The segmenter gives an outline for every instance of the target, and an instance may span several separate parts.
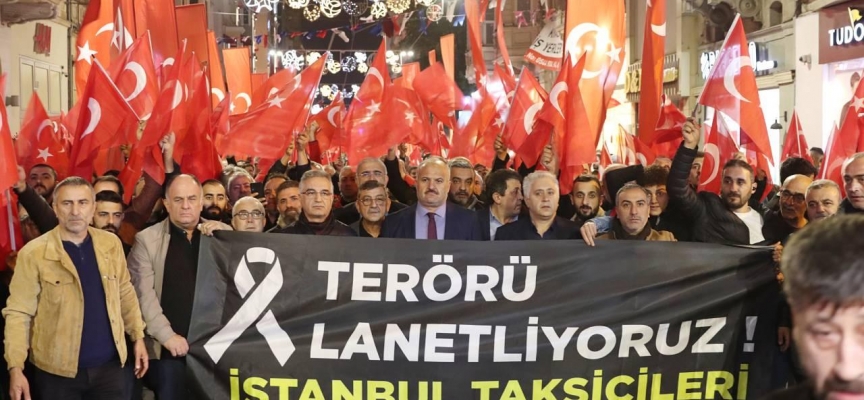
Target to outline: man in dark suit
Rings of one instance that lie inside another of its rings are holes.
[[[481,236],[479,224],[475,214],[471,211],[447,202],[450,183],[450,172],[447,162],[441,157],[430,157],[423,161],[418,168],[417,175],[417,192],[418,202],[414,205],[387,217],[382,230],[382,237],[391,238],[406,238],[440,240],[480,240]]]
[[[492,172],[487,176],[486,187],[486,199],[489,207],[476,210],[477,215],[481,228],[481,235],[483,241],[495,240],[497,229],[509,223],[518,220],[522,211],[522,203],[523,199],[521,177],[516,171],[508,169],[503,169]]]

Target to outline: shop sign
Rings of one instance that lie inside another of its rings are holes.
[[[632,93],[639,93],[641,89],[641,85],[642,81],[641,76],[641,68],[634,68],[627,72],[626,71],[625,80],[625,93],[629,94]],[[663,84],[673,83],[677,81],[679,73],[677,66],[664,69],[663,74]]]
[[[755,60],[753,67],[757,75],[765,75],[778,66],[777,61],[769,58],[768,54],[767,47],[758,43],[752,41],[748,43],[748,51],[751,62]],[[703,80],[707,80],[710,73],[717,59],[720,55],[721,50],[716,50],[701,53],[700,62],[701,73]]]
[[[820,10],[819,19],[819,63],[824,64],[860,58],[864,57],[864,1],[859,0]]]

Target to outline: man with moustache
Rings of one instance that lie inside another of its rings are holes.
[[[349,226],[361,237],[379,237],[381,233],[381,228],[385,219],[386,211],[391,203],[385,186],[374,180],[369,180],[360,185],[358,199],[355,205],[362,219]]]
[[[791,175],[784,181],[778,196],[780,207],[779,211],[769,210],[765,212],[762,233],[767,243],[772,244],[780,242],[785,242],[788,236],[802,228],[807,224],[806,213],[807,208],[806,199],[806,193],[808,186],[813,182],[810,177],[802,175]]]
[[[277,189],[277,209],[280,214],[279,220],[277,222],[277,226],[267,231],[269,233],[273,233],[285,228],[296,222],[300,215],[302,206],[299,185],[297,181],[290,180],[281,184]]]
[[[358,236],[355,232],[346,225],[336,220],[332,212],[332,208],[334,200],[333,191],[334,186],[330,176],[327,172],[316,170],[310,170],[303,174],[300,181],[299,188],[302,212],[296,222],[284,229],[276,229],[275,233],[310,235],[329,236]]]
[[[507,169],[499,169],[487,175],[487,201],[489,205],[488,209],[477,210],[477,215],[481,228],[482,241],[495,240],[497,231],[501,227],[519,219],[522,208],[523,195],[522,190],[521,176],[515,171]]]
[[[579,175],[574,181],[573,189],[570,195],[570,199],[576,210],[576,213],[571,220],[582,224],[596,217],[602,213],[600,206],[602,201],[601,186],[599,179],[595,175]]]
[[[814,222],[824,220],[837,214],[842,199],[839,186],[834,182],[830,180],[816,180],[807,188],[806,199],[808,220]]]
[[[228,180],[228,193],[229,205],[232,206],[238,200],[243,197],[252,196],[251,185],[254,181],[254,178],[244,169],[237,168]]]
[[[219,180],[211,179],[202,183],[203,193],[202,208],[201,217],[208,220],[220,221],[226,223],[230,223],[230,218],[227,212],[227,205],[228,201],[225,188]]]
[[[451,183],[450,174],[451,169],[443,158],[436,156],[432,156],[421,162],[418,168],[416,189],[417,195],[417,204],[390,215],[386,218],[382,231],[382,237],[436,240],[481,240],[480,226],[474,213],[458,205],[446,202]]]
[[[557,177],[547,171],[538,171],[530,174],[523,179],[523,194],[528,210],[528,217],[519,219],[498,229],[496,233],[496,240],[558,240],[575,239],[579,237],[579,225],[573,221],[557,216],[560,194]]]
[[[855,154],[845,161],[843,168],[843,177],[845,190],[847,197],[842,203],[840,213],[847,214],[853,214],[864,213],[864,152]]]
[[[630,183],[619,189],[616,195],[616,218],[610,231],[598,237],[598,239],[613,240],[669,241],[676,241],[673,234],[667,231],[653,230],[649,222],[652,194],[649,190],[634,183]]]
[[[357,165],[356,182],[360,187],[367,182],[374,180],[387,187],[389,179],[386,165],[379,158],[371,157],[366,157]],[[356,202],[345,204],[340,208],[333,211],[338,221],[350,226],[361,219]],[[406,205],[395,200],[387,193],[390,199],[389,206],[385,211],[387,214],[399,211],[407,207]]]
[[[449,162],[451,181],[449,193],[449,200],[469,210],[473,210],[484,205],[474,194],[475,172],[469,160],[463,157],[456,157]]]
[[[264,206],[267,215],[265,221],[264,230],[266,231],[276,227],[280,216],[278,209],[277,201],[276,197],[278,188],[284,182],[288,181],[288,177],[283,174],[271,174],[266,177],[264,185]]]
[[[57,180],[57,174],[54,168],[46,164],[36,164],[31,169],[28,176],[28,184],[35,192],[41,196],[50,204],[52,200],[52,196]]]
[[[260,233],[264,231],[264,222],[266,214],[264,205],[256,198],[249,196],[240,199],[235,204],[232,210],[232,226],[235,231],[240,232],[247,232]]]
[[[95,199],[95,212],[93,218],[92,226],[118,235],[124,218],[124,207],[122,199],[118,193],[106,190],[97,193]],[[123,243],[125,255],[128,255],[132,247]]]
[[[864,277],[861,272],[864,251],[864,215],[833,217],[820,223],[807,226],[791,238],[781,260],[781,267],[784,277],[784,292],[790,306],[794,322],[793,335],[803,368],[808,379],[806,383],[767,396],[767,400],[848,400],[864,398],[864,342],[861,337],[864,326]]]

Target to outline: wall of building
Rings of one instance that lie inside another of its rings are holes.
[[[822,111],[823,98],[827,94],[822,91],[825,74],[823,66],[818,64],[819,54],[819,17],[817,13],[811,13],[797,17],[795,21],[795,57],[796,73],[795,82],[796,92],[801,95],[796,97],[795,108],[798,113],[808,144],[812,146],[824,146],[830,133],[833,122],[828,120],[823,120]],[[800,57],[808,57],[813,61],[808,64],[800,61]],[[832,96],[829,92],[827,95]]]

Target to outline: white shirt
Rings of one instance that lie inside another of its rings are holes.
[[[762,233],[763,221],[762,216],[755,210],[751,208],[749,212],[743,213],[735,213],[735,215],[745,223],[749,230],[750,236],[750,244],[756,244],[764,241],[765,239]]]

